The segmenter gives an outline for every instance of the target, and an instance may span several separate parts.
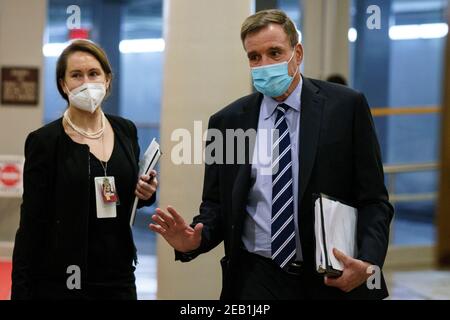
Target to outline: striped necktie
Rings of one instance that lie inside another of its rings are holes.
[[[293,182],[291,152],[291,146],[289,132],[285,116],[289,106],[285,104],[281,104],[277,106],[277,114],[275,124],[275,129],[278,130],[278,138],[275,134],[276,141],[273,141],[272,150],[273,159],[272,166],[272,207],[271,230],[271,240],[272,259],[282,268],[292,261],[296,253],[296,246],[294,216],[293,187]]]

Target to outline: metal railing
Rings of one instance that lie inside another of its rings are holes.
[[[408,107],[396,107],[398,108],[380,107],[372,108],[371,111],[373,117],[393,116],[406,115],[418,115],[429,114],[440,113],[442,110],[440,106],[412,106]]]
[[[402,173],[410,173],[424,171],[432,171],[439,170],[440,166],[438,162],[431,162],[427,163],[404,164],[392,165],[384,165],[384,171],[387,176],[387,187],[389,194],[391,203],[401,202],[422,201],[431,201],[437,198],[437,192],[423,193],[408,194],[410,193],[395,194],[395,189],[397,174]],[[406,106],[394,108],[384,107],[372,108],[371,111],[373,117],[399,116],[404,115],[417,115],[441,113],[442,109],[438,104],[433,106]]]
[[[396,194],[395,189],[397,174],[402,173],[410,173],[424,171],[432,171],[439,170],[440,166],[439,162],[431,162],[427,163],[406,164],[390,165],[384,165],[384,171],[387,176],[387,187],[391,203],[402,202],[421,201],[434,200],[438,197],[436,192],[426,193],[416,193],[412,194],[408,193]]]

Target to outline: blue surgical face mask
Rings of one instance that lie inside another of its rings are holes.
[[[294,50],[289,60],[281,63],[266,65],[252,68],[251,71],[253,80],[253,84],[256,89],[263,94],[272,97],[278,97],[282,95],[287,91],[293,80],[298,70],[298,67],[293,76],[290,76],[288,70],[288,66],[294,55],[295,51]]]

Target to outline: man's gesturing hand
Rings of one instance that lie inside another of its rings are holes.
[[[175,250],[182,252],[189,252],[199,247],[201,240],[201,233],[203,228],[203,224],[199,223],[193,228],[186,223],[173,207],[169,206],[166,208],[170,215],[159,208],[156,209],[156,214],[152,215],[152,220],[157,224],[150,224],[149,227],[152,231],[159,233]]]

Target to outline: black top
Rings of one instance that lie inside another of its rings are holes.
[[[99,242],[92,238],[92,233],[106,225],[96,226],[90,223],[91,209],[90,201],[92,185],[90,178],[90,153],[88,145],[76,143],[65,133],[61,118],[29,134],[25,143],[24,186],[20,223],[16,236],[13,257],[12,284],[11,299],[83,299],[88,293],[83,283],[88,283],[88,274],[95,274],[95,269],[90,271],[88,265],[90,244]],[[130,256],[135,256],[131,228],[127,225],[135,196],[134,191],[138,175],[139,147],[136,127],[130,120],[110,115],[106,115],[114,131],[117,158],[112,163],[111,168],[116,171],[120,162],[120,173],[113,172],[120,181],[119,185],[120,207],[116,221],[120,226],[116,241],[124,245],[131,244],[130,252],[120,251],[128,257],[117,261],[124,261],[127,267],[132,268]],[[81,289],[70,290],[67,285],[71,266],[78,266],[81,273]],[[156,192],[148,201],[138,201],[138,208],[151,205],[156,199]],[[123,270],[116,265],[107,269],[106,276],[110,276],[110,269]],[[122,181],[122,177],[128,175],[134,182]],[[126,234],[128,228],[128,241],[120,241]],[[111,221],[95,221],[105,223]],[[106,234],[111,233],[109,229]]]
[[[90,192],[89,209],[88,236],[88,241],[87,282],[91,285],[116,286],[133,285],[134,281],[133,252],[133,244],[129,232],[129,209],[120,204],[120,197],[135,189],[136,179],[133,175],[133,169],[127,160],[125,152],[121,145],[115,142],[111,156],[106,165],[90,152],[90,184],[91,190],[95,190],[94,181],[95,177],[104,177],[104,170],[103,166],[107,168],[106,175],[114,177],[116,190],[119,197],[116,208],[117,218],[97,218],[96,201],[95,192]]]

